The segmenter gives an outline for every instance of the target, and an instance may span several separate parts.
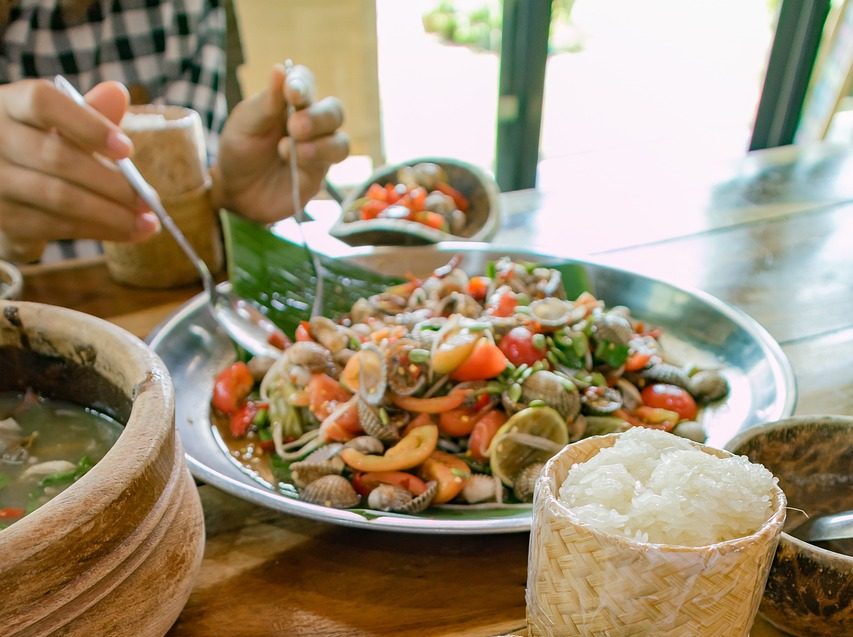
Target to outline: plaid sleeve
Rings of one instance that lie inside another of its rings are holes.
[[[225,9],[218,0],[178,0],[173,3],[174,9],[174,37],[167,46],[176,46],[178,51],[167,51],[167,57],[177,54],[179,72],[164,88],[158,100],[167,103],[187,106],[199,112],[208,133],[208,154],[215,157],[219,135],[227,116],[227,107],[224,89],[226,62],[224,49],[226,20]]]

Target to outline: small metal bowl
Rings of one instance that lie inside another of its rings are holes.
[[[788,499],[789,521],[798,524],[802,519],[797,508],[814,516],[853,509],[853,490],[851,486],[853,459],[853,416],[799,416],[747,429],[729,442],[725,449],[764,465],[776,476]],[[853,541],[841,540],[819,546],[807,543],[783,531],[758,612],[768,621],[787,633],[801,637],[827,637],[853,634],[853,554]]]
[[[20,298],[23,286],[23,278],[20,270],[12,264],[6,261],[0,260],[0,299],[16,299]]]
[[[366,182],[347,196],[342,203],[342,213],[330,232],[332,236],[352,246],[377,245],[388,245],[405,246],[434,244],[443,241],[489,241],[499,229],[501,215],[498,186],[492,177],[472,164],[455,159],[439,157],[423,157],[383,167],[368,178]],[[442,167],[447,175],[449,185],[463,194],[470,202],[466,225],[459,234],[442,231],[417,222],[403,219],[385,219],[357,220],[356,202],[363,197],[372,184],[396,183],[398,171],[402,168],[426,162],[435,163]]]

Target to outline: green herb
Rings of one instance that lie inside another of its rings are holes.
[[[270,467],[274,478],[277,482],[284,483],[291,483],[292,481],[290,466],[293,462],[282,459],[278,454],[269,454],[270,460]]]
[[[594,355],[596,359],[609,365],[610,367],[617,368],[623,365],[627,359],[630,347],[626,344],[615,343],[607,340],[602,340],[597,345]]]
[[[496,264],[494,261],[487,261],[485,273],[487,277],[491,279],[495,278],[497,273]]]
[[[93,464],[87,456],[83,456],[78,462],[76,467],[72,470],[65,472],[61,472],[49,475],[41,479],[38,484],[38,488],[44,489],[51,486],[57,486],[69,484],[76,481],[92,468]]]
[[[420,348],[414,348],[408,352],[408,358],[410,362],[418,364],[422,363],[426,363],[430,358],[430,353],[428,350]]]

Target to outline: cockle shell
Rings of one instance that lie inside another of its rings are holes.
[[[387,383],[387,368],[384,355],[376,346],[369,344],[364,344],[359,352],[358,357],[359,366],[358,376],[359,382],[358,393],[361,400],[369,405],[378,405],[384,400]]]
[[[527,404],[535,400],[540,400],[549,406],[553,407],[562,417],[568,421],[574,420],[580,410],[581,403],[579,394],[574,384],[550,371],[540,370],[530,375],[523,383],[521,402]]]
[[[717,370],[701,370],[689,378],[687,389],[699,402],[709,402],[720,398],[726,395],[728,391],[728,384],[725,378]]]
[[[306,502],[334,508],[349,508],[357,505],[360,501],[360,497],[347,479],[339,475],[325,475],[310,483],[301,491],[301,498]]]
[[[535,483],[545,465],[542,463],[534,463],[526,467],[518,474],[513,482],[513,493],[521,502],[532,502],[534,493]]]
[[[290,465],[291,477],[293,484],[298,488],[303,489],[313,482],[324,476],[331,475],[340,475],[344,467],[343,462],[338,456],[328,460],[314,461],[306,460],[295,462]]]
[[[421,494],[415,497],[407,504],[396,511],[404,513],[418,513],[428,508],[431,504],[437,492],[437,484],[434,480],[427,483],[427,489]]]
[[[314,316],[309,321],[309,327],[311,336],[333,354],[345,348],[349,345],[350,340],[344,327],[323,316]]]
[[[381,440],[373,436],[367,435],[362,436],[358,436],[346,442],[343,446],[346,448],[353,448],[365,454],[381,455],[384,451],[384,445]]]
[[[367,504],[369,508],[384,511],[398,511],[403,507],[407,506],[413,499],[413,494],[404,488],[388,484],[382,484],[372,490],[368,496]]]
[[[400,435],[398,429],[391,424],[383,423],[377,410],[369,405],[364,400],[358,399],[358,413],[360,425],[365,433],[378,439],[385,442],[393,442],[400,439]]]
[[[624,345],[628,344],[633,334],[633,329],[629,320],[619,313],[607,312],[601,316],[594,322],[595,336],[600,341],[604,340],[615,344]]]
[[[678,386],[684,389],[688,389],[689,378],[682,368],[666,363],[661,362],[653,365],[639,372],[640,376],[651,381],[670,384]]]

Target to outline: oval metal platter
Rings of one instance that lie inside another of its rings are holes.
[[[732,388],[727,399],[703,410],[702,417],[710,445],[720,447],[744,428],[790,416],[795,408],[796,390],[792,368],[775,340],[754,319],[710,295],[593,262],[577,261],[587,272],[594,294],[609,306],[624,305],[631,309],[632,315],[663,329],[665,352],[677,362],[720,368]],[[176,424],[193,476],[239,498],[283,512],[335,524],[379,530],[437,534],[489,534],[528,531],[531,524],[531,508],[452,511],[430,509],[420,515],[402,515],[377,512],[368,514],[313,505],[285,494],[251,474],[228,455],[209,419],[209,403],[214,376],[236,357],[232,343],[208,313],[205,296],[199,295],[183,306],[148,338],[151,346],[169,368],[176,388]],[[463,255],[462,267],[472,273],[484,271],[487,262],[505,255],[519,260],[566,262],[558,257],[480,244],[457,242],[425,247],[348,249],[337,256],[385,274],[427,274],[456,254]]]

